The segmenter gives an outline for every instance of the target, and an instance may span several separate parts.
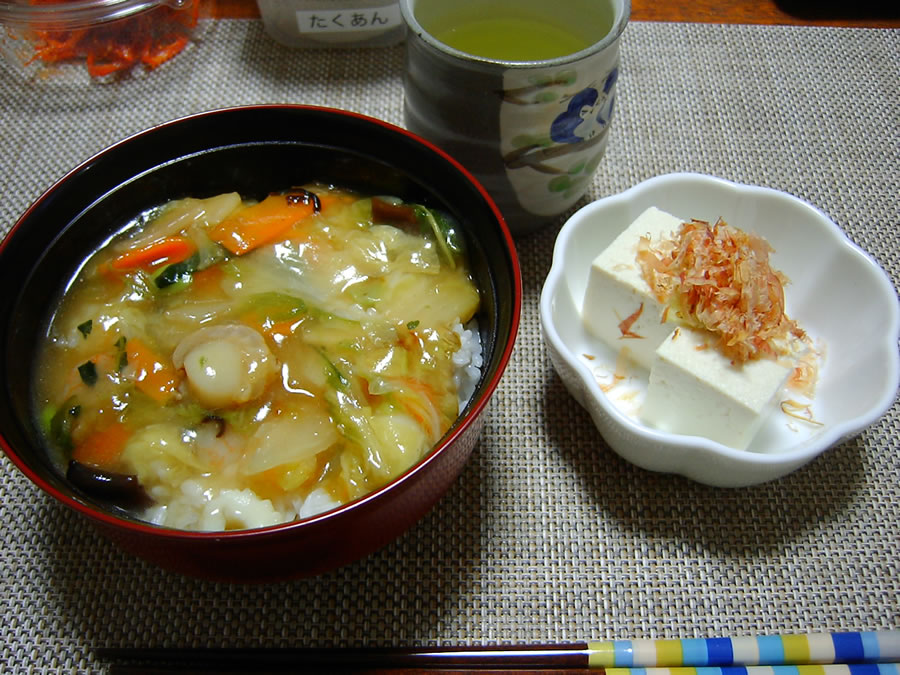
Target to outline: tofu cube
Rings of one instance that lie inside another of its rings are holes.
[[[602,252],[594,260],[590,270],[582,311],[583,320],[588,331],[616,350],[628,346],[630,358],[648,370],[654,361],[656,349],[673,330],[674,324],[668,319],[663,323],[664,306],[654,298],[650,288],[644,279],[636,259],[638,242],[642,236],[649,235],[652,240],[668,237],[679,229],[682,220],[655,207],[649,207]],[[641,337],[624,337],[619,324],[640,309],[640,314],[631,326],[629,332]]]
[[[737,449],[746,449],[777,401],[792,370],[770,359],[758,359],[736,366],[715,347],[716,337],[709,332],[681,327],[672,332],[657,349],[649,380],[649,384],[641,415],[646,423],[659,429],[673,433],[702,436]]]

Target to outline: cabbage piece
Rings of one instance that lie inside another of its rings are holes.
[[[217,195],[206,199],[186,198],[168,203],[139,219],[136,225],[139,229],[134,236],[126,238],[114,248],[120,252],[131,248],[138,248],[164,237],[174,235],[193,226],[210,227],[217,224],[242,203],[240,195],[235,192]]]
[[[291,464],[314,457],[319,453],[326,450],[341,439],[332,421],[325,411],[308,405],[301,413],[269,420],[262,423],[248,442],[246,453],[247,458],[246,473],[251,476],[276,467]]]
[[[479,306],[479,295],[471,280],[461,274],[444,274],[436,280],[434,277],[421,275],[406,275],[393,281],[386,290],[383,309],[386,316],[397,321],[417,321],[422,327],[449,326],[457,319],[462,323],[466,323],[473,317]]]
[[[373,431],[380,441],[386,463],[391,477],[399,475],[421,458],[430,446],[429,440],[422,426],[411,415],[386,407],[372,417],[371,424]]]
[[[123,463],[130,468],[130,473],[137,475],[140,484],[149,490],[156,486],[163,486],[174,491],[187,479],[199,473],[206,473],[211,469],[195,455],[191,442],[185,436],[179,426],[169,423],[157,423],[140,429],[129,439],[122,454]]]

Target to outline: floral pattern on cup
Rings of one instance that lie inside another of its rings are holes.
[[[522,72],[513,70],[506,75],[500,110],[501,135],[504,139],[503,160],[507,175],[521,204],[535,214],[557,213],[574,204],[584,193],[604,154],[615,102],[615,87],[618,76],[618,64],[613,64],[600,78],[588,80],[575,69],[528,75],[529,81],[522,83]]]

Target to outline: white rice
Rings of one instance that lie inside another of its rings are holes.
[[[483,355],[481,339],[477,321],[474,317],[464,328],[458,320],[452,328],[460,337],[461,345],[459,350],[453,355],[452,360],[455,367],[454,380],[457,387],[460,415],[474,393],[481,375],[481,369],[483,365]]]

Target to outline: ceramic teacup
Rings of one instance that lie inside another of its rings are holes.
[[[401,11],[408,26],[404,111],[406,128],[443,148],[477,177],[500,207],[514,235],[526,233],[550,223],[568,211],[586,192],[605,151],[613,115],[619,66],[619,41],[630,16],[630,0],[453,0],[400,0]],[[557,44],[548,35],[559,35]]]

